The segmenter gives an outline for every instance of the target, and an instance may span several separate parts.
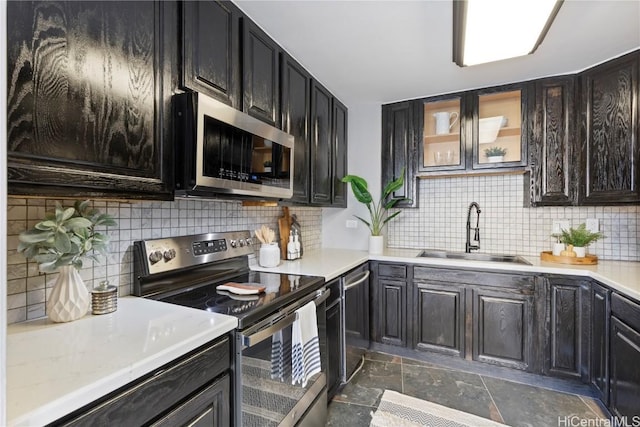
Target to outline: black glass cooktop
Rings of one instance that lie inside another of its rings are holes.
[[[238,317],[239,329],[243,329],[275,312],[280,308],[320,288],[324,283],[324,278],[311,276],[299,276],[251,271],[225,280],[193,287],[183,292],[176,293],[170,296],[158,298],[158,300],[175,304]],[[215,287],[228,282],[258,284],[265,287],[265,291],[256,295],[236,295],[226,291],[218,291]]]

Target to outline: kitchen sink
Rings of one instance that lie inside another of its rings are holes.
[[[478,253],[453,252],[436,250],[424,250],[418,254],[418,257],[434,258],[451,259],[455,259],[475,261],[494,262],[511,263],[531,265],[532,264],[520,256],[514,255],[492,254]]]

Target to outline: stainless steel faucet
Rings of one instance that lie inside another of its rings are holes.
[[[479,220],[481,211],[479,206],[476,202],[472,202],[469,206],[468,211],[466,227],[466,239],[465,252],[469,253],[473,250],[480,250],[480,243]],[[471,231],[472,229],[470,220],[472,209],[475,206],[477,216],[475,229],[473,227],[474,233],[474,239],[473,239],[476,244],[471,245]]]

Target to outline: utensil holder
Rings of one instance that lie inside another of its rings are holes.
[[[262,244],[260,248],[259,255],[259,263],[261,267],[266,267],[266,268],[278,266],[280,261],[280,250],[277,243],[271,243],[267,244]]]

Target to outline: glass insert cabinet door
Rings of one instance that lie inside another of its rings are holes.
[[[463,120],[461,108],[461,97],[431,101],[423,103],[423,140],[421,164],[421,169],[456,169],[456,166],[464,168],[464,132],[461,132]]]
[[[478,95],[478,122],[473,124],[476,135],[477,148],[474,152],[474,165],[493,165],[503,163],[522,162],[521,135],[522,122],[521,107],[521,90],[508,91]]]

